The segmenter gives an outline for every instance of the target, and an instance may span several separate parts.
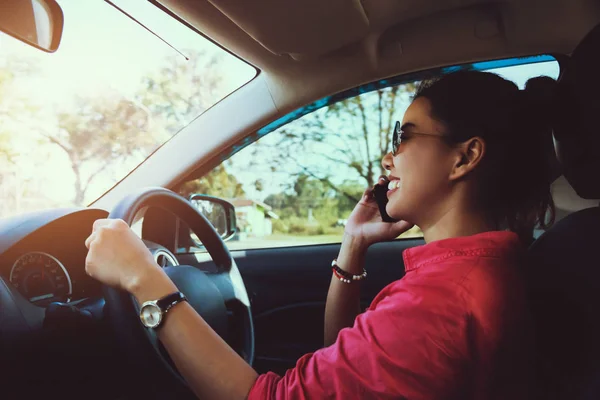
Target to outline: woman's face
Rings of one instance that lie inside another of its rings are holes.
[[[387,170],[390,181],[387,195],[389,200],[386,210],[389,215],[397,219],[402,219],[422,226],[442,211],[444,202],[448,197],[451,187],[449,177],[456,159],[456,152],[441,138],[445,131],[445,127],[430,116],[431,105],[428,99],[421,97],[414,100],[405,113],[402,123],[402,139],[395,155],[389,152],[382,160],[383,167]]]

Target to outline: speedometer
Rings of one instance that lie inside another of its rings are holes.
[[[43,252],[30,252],[18,258],[11,269],[10,278],[10,282],[30,301],[38,305],[46,305],[52,302],[67,302],[72,292],[72,283],[67,271],[60,261],[51,255]]]

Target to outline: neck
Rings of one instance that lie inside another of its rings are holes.
[[[435,220],[421,226],[424,236],[425,242],[428,243],[439,240],[447,239],[456,237],[469,236],[484,232],[496,230],[497,228],[487,217],[482,211],[476,211],[471,207],[462,207],[458,205],[447,207]]]

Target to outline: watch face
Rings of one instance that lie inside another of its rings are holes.
[[[156,328],[160,324],[162,317],[162,312],[156,304],[152,303],[147,303],[142,306],[140,313],[140,317],[142,322],[146,327],[151,328]]]

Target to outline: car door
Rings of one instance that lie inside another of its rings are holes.
[[[244,279],[252,305],[256,343],[254,367],[260,372],[273,371],[281,374],[294,365],[298,358],[323,347],[324,308],[331,276],[331,261],[338,255],[347,217],[366,188],[372,186],[384,171],[379,161],[391,146],[391,131],[397,119],[401,120],[420,78],[463,68],[487,69],[503,65],[494,71],[522,86],[528,78],[541,74],[558,77],[558,64],[552,57],[542,56],[446,68],[406,77],[399,77],[363,86],[311,104],[284,117],[257,132],[258,140],[235,153],[227,154],[229,158],[201,178],[183,183],[178,189],[180,194],[203,193],[228,199],[236,208],[238,233],[228,244]],[[369,249],[366,259],[367,279],[361,283],[361,303],[365,309],[380,290],[388,284],[402,277],[404,272],[403,249],[425,244],[420,229],[415,226],[395,241],[376,244]]]
[[[251,300],[255,331],[256,347],[255,367],[258,372],[272,371],[281,374],[293,366],[302,355],[315,351],[323,346],[324,318],[325,301],[331,277],[331,260],[335,258],[339,251],[339,244],[320,245],[251,250],[233,253],[244,280]],[[389,283],[402,277],[404,273],[403,250],[423,243],[422,237],[378,244],[369,249],[366,261],[368,279],[361,283],[361,306],[366,308],[378,292]]]

